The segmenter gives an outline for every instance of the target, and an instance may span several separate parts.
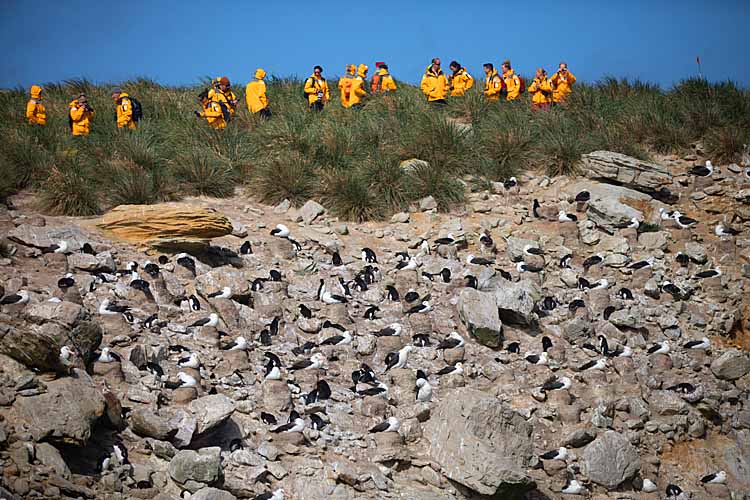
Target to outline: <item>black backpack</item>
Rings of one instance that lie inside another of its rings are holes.
[[[222,101],[213,101],[218,103],[220,106],[224,120],[228,123],[231,119],[231,114],[226,102]]]
[[[135,122],[140,122],[143,117],[142,108],[141,104],[137,99],[133,97],[129,97],[132,105],[132,120]]]

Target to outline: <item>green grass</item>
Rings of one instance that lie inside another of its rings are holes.
[[[189,195],[232,196],[240,188],[250,198],[274,205],[287,198],[296,206],[315,198],[339,217],[350,220],[382,219],[417,202],[423,196],[433,195],[443,211],[463,202],[467,187],[482,190],[531,168],[552,175],[577,173],[581,154],[603,148],[646,159],[654,153],[683,154],[700,142],[715,163],[739,161],[745,144],[750,143],[750,92],[729,82],[711,83],[696,79],[686,80],[667,90],[647,83],[608,77],[592,85],[577,83],[567,104],[548,113],[532,113],[527,94],[517,103],[487,103],[478,87],[441,109],[428,106],[418,89],[402,82],[394,95],[367,98],[360,110],[344,110],[340,105],[333,78],[331,82],[333,102],[320,114],[310,113],[301,94],[301,80],[272,78],[267,82],[273,118],[267,122],[249,114],[243,101],[229,128],[217,132],[192,114],[198,108],[197,95],[208,80],[191,87],[164,87],[144,77],[118,85],[141,101],[145,115],[136,132],[116,130],[109,85],[96,85],[83,79],[44,85],[49,126],[35,129],[24,123],[25,88],[0,93],[0,160],[4,175],[0,177],[0,200],[21,189],[36,190],[41,208],[50,213],[72,215],[96,215],[118,204],[159,202]],[[67,121],[68,103],[83,90],[96,112],[90,137],[71,139]],[[430,163],[405,172],[399,164],[411,157]],[[244,85],[234,90],[242,100]]]

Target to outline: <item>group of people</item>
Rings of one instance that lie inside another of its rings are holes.
[[[484,63],[485,82],[483,94],[488,101],[515,101],[525,92],[530,93],[533,110],[548,110],[552,105],[562,103],[572,91],[576,78],[568,70],[566,62],[561,62],[557,71],[549,79],[544,68],[537,68],[535,77],[529,85],[512,69],[510,60],[502,62],[500,73],[491,63]],[[368,84],[369,66],[349,64],[338,83],[341,105],[345,108],[361,108],[365,96],[392,92],[397,89],[395,81],[389,72],[388,65],[383,62],[375,62],[376,70]],[[451,74],[447,75],[442,71],[440,58],[434,58],[422,77],[420,87],[430,104],[446,104],[448,98],[461,98],[474,86],[475,80],[459,62],[453,60],[449,65]],[[224,129],[237,111],[239,100],[231,88],[231,82],[227,76],[212,79],[211,88],[199,93],[202,110],[194,113],[215,129]],[[246,85],[245,100],[249,112],[267,120],[271,115],[265,82],[266,72],[258,67],[252,80]],[[136,129],[142,114],[139,102],[119,88],[113,88],[112,97],[116,107],[116,127],[123,129]],[[305,80],[303,93],[311,110],[322,111],[331,100],[330,91],[321,66],[315,66],[312,75]],[[84,136],[89,134],[94,111],[83,93],[69,103],[69,126],[73,136]],[[44,90],[38,85],[32,85],[26,111],[27,120],[31,125],[44,126],[48,122],[42,95]]]
[[[505,101],[516,101],[525,90],[531,95],[533,110],[548,110],[552,105],[562,103],[572,91],[572,87],[576,80],[575,76],[568,71],[567,63],[561,62],[557,71],[549,79],[544,68],[538,68],[532,82],[526,87],[526,82],[512,69],[510,59],[501,64],[501,73],[490,63],[484,63],[485,82],[483,94],[488,101],[497,102],[504,96]],[[426,69],[419,86],[430,104],[445,104],[448,97],[462,97],[474,86],[475,80],[459,62],[453,60],[449,66],[452,73],[446,76],[441,67],[441,61],[436,57]]]

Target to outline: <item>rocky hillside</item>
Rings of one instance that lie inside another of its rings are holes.
[[[441,215],[434,199],[425,198],[409,212],[396,214],[390,223],[343,224],[312,200],[296,211],[285,202],[273,208],[230,199],[194,198],[183,204],[122,207],[97,220],[38,216],[22,194],[11,199],[16,206],[0,210],[0,297],[0,498],[195,499],[271,498],[275,500],[372,499],[454,500],[488,498],[746,498],[750,493],[750,291],[750,173],[746,167],[727,165],[688,174],[700,157],[662,159],[659,165],[598,151],[583,158],[584,178],[526,176],[468,195],[466,208]]]

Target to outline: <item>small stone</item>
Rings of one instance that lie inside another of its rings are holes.
[[[406,212],[401,212],[393,215],[391,219],[391,223],[408,223],[410,219],[410,214]]]
[[[419,203],[419,207],[420,211],[425,211],[434,210],[438,208],[438,204],[434,197],[428,196],[422,199],[421,199]]]

